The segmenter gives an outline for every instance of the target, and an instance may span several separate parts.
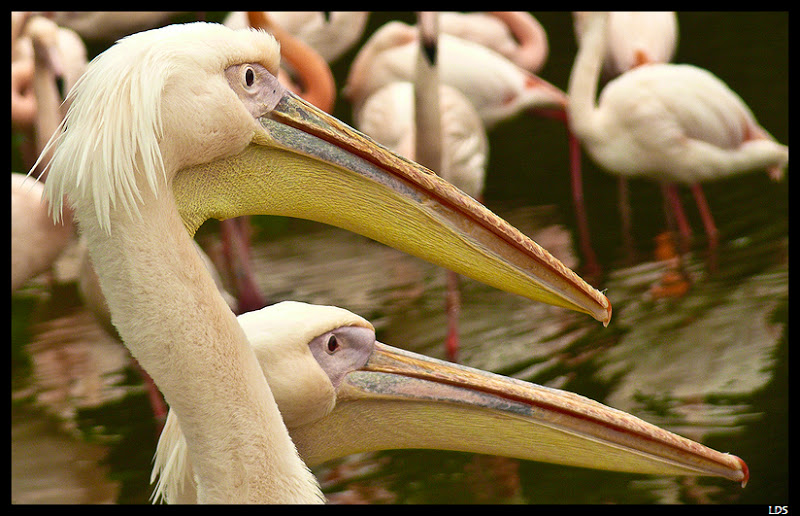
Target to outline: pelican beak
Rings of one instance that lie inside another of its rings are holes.
[[[611,316],[611,305],[607,299],[549,253],[482,205],[427,169],[393,153],[357,131],[286,90],[268,113],[258,119],[259,126],[251,142],[243,152],[215,162],[182,170],[173,180],[173,192],[182,217],[191,235],[208,218],[224,219],[242,215],[268,214],[309,219],[349,230],[500,289],[540,301],[586,313],[607,325]]]
[[[652,425],[633,416],[578,395],[438,360],[377,343],[367,365],[346,375],[338,389],[336,405],[332,412],[318,421],[290,430],[293,441],[304,460],[310,466],[353,453],[388,449],[427,448],[490,454],[537,461],[606,470],[649,474],[718,476],[746,484],[749,475],[746,464],[736,456],[721,453]]]

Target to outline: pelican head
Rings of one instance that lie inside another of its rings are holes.
[[[199,22],[165,27],[128,36],[94,59],[69,95],[72,104],[59,132],[47,145],[57,147],[49,168],[59,172],[46,183],[47,193],[57,219],[65,195],[74,206],[79,221],[109,235],[116,224],[142,218],[141,209],[177,210],[190,235],[208,218],[224,219],[242,215],[269,214],[310,219],[347,229],[509,292],[590,314],[607,325],[612,309],[607,299],[530,239],[429,170],[396,155],[289,92],[277,82],[280,49],[272,36],[259,30],[232,30],[220,25]]]
[[[301,458],[310,466],[354,453],[387,449],[429,448],[501,455],[509,457],[607,470],[657,474],[718,476],[745,483],[748,476],[747,466],[736,456],[721,453],[581,396],[434,359],[378,343],[373,326],[364,318],[338,307],[283,302],[238,317],[258,360]],[[171,412],[157,446],[152,479],[159,478],[153,497],[172,502],[190,502],[196,497],[191,466],[177,416]]]

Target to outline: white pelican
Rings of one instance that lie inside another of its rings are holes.
[[[287,91],[276,79],[280,55],[274,38],[262,31],[234,31],[218,24],[194,23],[151,30],[126,37],[93,60],[70,94],[72,102],[61,129],[48,145],[56,146],[45,191],[57,219],[66,195],[85,238],[117,331],[136,359],[152,377],[181,422],[198,485],[199,502],[321,502],[317,483],[297,454],[254,353],[240,325],[223,300],[194,249],[191,236],[205,220],[253,214],[269,214],[307,218],[351,230],[507,291],[586,313],[607,324],[612,310],[607,299],[532,241],[432,172],[392,153]]]
[[[570,101],[568,112],[570,127],[592,159],[608,171],[624,177],[646,177],[691,185],[743,173],[767,169],[772,179],[780,179],[788,162],[788,147],[779,143],[759,124],[741,98],[710,72],[692,65],[657,63],[635,68],[608,82],[597,99],[597,87],[607,46],[609,14],[588,14],[569,82],[568,90]],[[711,244],[715,243],[715,230],[709,234]]]
[[[488,138],[480,116],[467,98],[460,91],[439,81],[437,42],[439,30],[432,26],[433,22],[442,20],[423,13],[420,17],[420,41],[414,82],[400,81],[389,83],[371,95],[357,114],[356,127],[386,147],[429,168],[473,198],[482,201],[488,154]],[[446,309],[448,321],[448,328],[445,344],[448,358],[456,362],[458,346],[458,321],[460,306],[459,280],[455,273],[447,271]]]
[[[715,451],[579,395],[433,359],[378,343],[371,323],[343,308],[284,302],[239,317],[301,458],[310,466],[358,452],[406,448],[442,449],[498,455],[599,469],[675,475],[714,475],[745,483],[747,468],[737,457]],[[193,503],[198,499],[192,464],[176,413],[170,412],[156,451],[151,482],[158,479],[152,498],[170,503]]]

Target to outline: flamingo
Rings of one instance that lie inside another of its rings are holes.
[[[40,154],[62,120],[61,109],[62,97],[56,81],[63,81],[63,87],[68,90],[82,73],[87,63],[86,51],[79,37],[72,31],[60,28],[52,21],[40,16],[25,17],[19,22],[17,31],[22,34],[15,41],[17,56],[12,62],[12,122],[35,134],[36,154]],[[11,285],[12,293],[33,277],[50,269],[53,263],[71,240],[73,228],[68,215],[62,223],[54,224],[48,214],[48,205],[42,200],[44,188],[41,183],[29,179],[23,174],[11,173]],[[22,84],[31,84],[29,89]]]
[[[609,12],[607,47],[603,67],[603,74],[606,80],[612,79],[638,66],[655,63],[668,63],[673,59],[676,49],[678,37],[678,25],[676,12],[649,12]],[[618,180],[619,206],[625,244],[629,256],[633,255],[633,243],[631,239],[631,219],[627,178],[620,176]],[[584,30],[586,13],[576,12],[573,17],[575,35],[579,42]],[[573,193],[581,184],[579,160],[572,171]],[[688,227],[685,223],[686,218],[679,203],[673,205],[677,221],[682,228]],[[580,235],[588,247],[589,235]],[[578,226],[588,231],[588,223],[584,222]],[[585,209],[578,209],[578,214],[585,214]],[[677,195],[670,196],[677,200]]]
[[[425,168],[396,155],[287,91],[277,80],[280,53],[273,37],[262,31],[234,31],[221,25],[198,22],[172,25],[127,36],[95,58],[70,94],[71,105],[58,133],[47,145],[55,148],[45,192],[57,220],[67,198],[83,233],[116,329],[133,355],[152,377],[181,422],[201,502],[322,502],[318,484],[298,455],[254,353],[241,326],[216,289],[192,245],[192,235],[205,220],[260,213],[307,218],[351,230],[501,289],[588,314],[607,325],[612,311],[608,300],[539,246],[472,199]],[[745,477],[742,464],[736,461],[740,479]]]
[[[309,467],[354,453],[386,449],[423,448],[482,453],[598,469],[674,475],[714,475],[745,483],[748,474],[743,462],[735,456],[723,454],[645,422],[633,416],[575,394],[437,360],[376,342],[374,327],[366,320],[342,308],[286,301],[237,318],[253,348],[298,452]],[[197,488],[179,417],[171,410],[157,446],[151,481],[156,481],[153,502],[192,503],[197,501]]]
[[[169,19],[181,13],[177,12],[155,11],[132,11],[128,12],[118,11],[56,11],[49,14],[58,25],[74,30],[83,38],[89,41],[112,41],[138,31],[152,28],[169,23]]]
[[[364,33],[369,13],[360,11],[333,11],[329,12],[313,11],[271,11],[266,14],[275,24],[285,30],[294,37],[308,45],[328,63],[333,63],[357,43]],[[243,28],[250,26],[247,12],[231,12],[226,18],[224,23],[228,26],[235,29]]]
[[[496,52],[478,43],[442,33],[439,38],[439,75],[442,82],[459,90],[468,98],[480,115],[487,129],[524,111],[551,109],[563,111],[567,102],[566,94],[550,83],[523,69]],[[387,84],[397,81],[413,81],[418,50],[418,28],[398,21],[392,21],[382,26],[368,39],[354,59],[347,78],[344,94],[351,102],[356,115],[370,95]]]
[[[470,13],[452,12],[439,12],[440,30],[445,33],[480,44],[502,55],[522,68],[536,74],[543,68],[548,56],[549,48],[546,33],[540,22],[528,12],[516,11],[499,11],[487,13],[475,12]]]
[[[473,198],[482,200],[488,154],[488,138],[480,116],[466,97],[456,89],[439,81],[437,52],[438,30],[433,24],[440,20],[424,12],[420,17],[421,44],[419,50],[415,82],[397,81],[384,86],[368,98],[357,116],[356,127],[390,149],[429,168]],[[448,358],[456,362],[459,345],[458,321],[460,309],[459,278],[453,271],[447,271],[446,309],[448,325],[445,347]]]
[[[440,80],[461,91],[476,108],[487,130],[524,112],[555,119],[567,128],[571,169],[579,169],[580,146],[569,130],[565,111],[568,99],[564,92],[496,52],[474,41],[465,40],[444,32],[439,39]],[[382,86],[398,80],[413,80],[415,57],[418,45],[417,28],[392,20],[373,34],[358,53],[352,64],[344,91],[345,96],[351,101],[356,118],[366,98]],[[593,250],[586,239],[580,238],[587,273],[595,277],[600,270]],[[584,207],[579,183],[574,182],[576,199],[576,209],[581,211]],[[579,234],[588,234],[585,212],[578,215]]]
[[[570,127],[592,159],[606,170],[624,177],[649,177],[665,182],[694,185],[743,173],[766,169],[772,179],[780,179],[788,162],[788,147],[777,142],[757,121],[743,100],[711,72],[688,64],[655,63],[634,68],[606,84],[597,100],[597,85],[607,48],[609,13],[587,15],[576,58],[570,77],[568,90],[570,101],[568,112]],[[705,222],[710,245],[716,245],[716,230],[708,217]],[[699,186],[692,186],[702,213],[710,214],[699,195]]]

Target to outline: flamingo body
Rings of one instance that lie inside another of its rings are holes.
[[[473,198],[480,198],[483,190],[488,152],[488,139],[480,117],[466,97],[454,88],[441,84],[440,89],[440,107],[442,130],[442,163],[440,175]],[[391,150],[411,159],[415,159],[414,84],[407,82],[394,82],[383,87],[367,99],[355,122],[357,127]]]
[[[567,97],[559,90],[542,79],[519,67],[501,55],[477,43],[443,33],[439,36],[438,63],[440,81],[459,90],[469,99],[488,128],[526,109],[540,107],[563,108]],[[418,32],[416,28],[400,22],[390,22],[377,30],[362,48],[353,63],[348,77],[345,93],[354,104],[354,110],[358,112],[366,98],[382,87],[392,82],[401,81],[413,82],[416,71],[416,61],[418,53]]]
[[[788,162],[788,147],[778,143],[759,125],[742,99],[710,72],[691,65],[653,64],[636,68],[607,83],[595,104],[594,94],[605,49],[606,21],[602,16],[593,19],[582,40],[570,80],[570,96],[569,119],[571,129],[581,141],[588,154],[599,164],[611,172],[626,176],[649,176],[668,181],[691,183],[713,180],[756,170],[769,169],[772,177],[777,177]]]
[[[678,37],[678,25],[676,12],[609,12],[607,48],[603,66],[606,77],[613,78],[643,64],[654,63],[666,63],[671,61],[675,53]],[[585,30],[586,22],[586,13],[574,13],[575,34],[579,40]]]

